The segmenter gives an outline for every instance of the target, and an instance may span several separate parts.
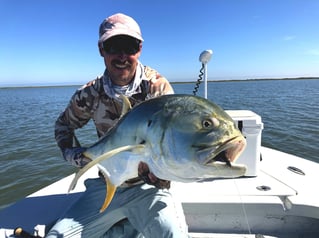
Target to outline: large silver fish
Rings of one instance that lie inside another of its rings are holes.
[[[124,105],[124,111],[128,111],[110,131],[96,143],[87,149],[83,155],[93,160],[79,171],[72,182],[69,191],[74,188],[78,179],[90,168],[98,163],[99,170],[104,174],[106,181],[107,193],[105,201],[100,211],[104,211],[111,201],[118,186],[127,180],[137,176],[139,162],[147,163],[151,172],[160,179],[184,182],[192,182],[207,178],[224,177],[230,178],[245,175],[246,166],[233,164],[245,147],[246,141],[240,132],[235,126],[234,122],[230,116],[218,106],[210,101],[200,97],[189,95],[174,95],[166,95],[145,101],[131,109],[127,98],[123,97]]]

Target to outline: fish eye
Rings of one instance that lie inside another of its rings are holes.
[[[212,121],[208,119],[205,119],[202,123],[203,128],[210,128],[212,125]]]
[[[214,127],[218,127],[220,123],[219,122],[216,118],[208,118],[210,119],[205,119],[202,121],[202,125],[204,129],[210,129]]]

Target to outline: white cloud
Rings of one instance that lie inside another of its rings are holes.
[[[293,35],[287,35],[289,36],[284,36],[283,39],[285,41],[290,41],[295,39],[297,37]]]

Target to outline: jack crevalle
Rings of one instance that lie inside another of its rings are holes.
[[[146,163],[152,173],[160,179],[183,182],[192,182],[210,178],[230,178],[243,176],[247,168],[243,165],[238,165],[233,163],[245,148],[246,142],[240,131],[236,128],[234,122],[230,116],[218,106],[209,100],[197,96],[177,94],[173,95],[166,95],[148,100],[141,103],[130,110],[130,105],[128,99],[122,96],[124,112],[128,111],[109,132],[96,143],[87,149],[83,154],[93,160],[77,173],[70,186],[69,191],[74,188],[78,179],[89,169],[97,164],[106,179],[107,196],[100,212],[104,211],[112,200],[117,187],[127,180],[138,176],[138,166],[140,162]]]

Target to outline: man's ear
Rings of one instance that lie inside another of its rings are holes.
[[[99,52],[101,57],[105,57],[103,55],[103,48],[102,43],[99,42],[98,45]]]
[[[139,50],[141,53],[142,49],[142,43],[140,43],[140,50]]]

